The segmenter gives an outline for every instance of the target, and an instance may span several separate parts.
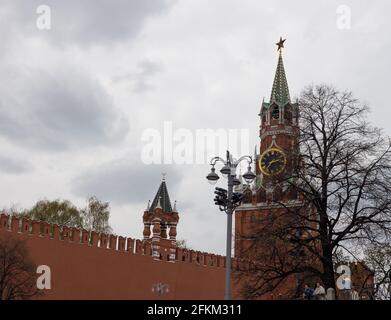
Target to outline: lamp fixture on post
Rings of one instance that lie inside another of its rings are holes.
[[[231,262],[232,240],[232,216],[234,211],[241,203],[243,196],[241,193],[232,191],[234,186],[240,185],[240,181],[236,175],[236,169],[242,161],[247,161],[248,165],[247,172],[242,176],[249,185],[254,180],[256,176],[251,167],[253,160],[251,156],[243,156],[238,159],[233,159],[229,151],[226,152],[226,160],[219,157],[212,158],[210,163],[211,167],[211,171],[206,177],[209,183],[216,184],[219,179],[218,175],[215,171],[215,165],[219,162],[224,165],[220,171],[222,175],[228,177],[228,188],[226,189],[216,187],[215,193],[216,195],[214,199],[216,205],[218,205],[220,210],[226,212],[227,216],[227,235],[226,258],[225,290],[225,300],[231,300]]]

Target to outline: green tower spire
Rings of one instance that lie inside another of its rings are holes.
[[[271,94],[270,103],[274,102],[281,106],[287,104],[285,103],[291,102],[290,99],[289,90],[285,72],[284,67],[281,50],[280,46],[279,49],[279,57],[276,71],[272,90]]]

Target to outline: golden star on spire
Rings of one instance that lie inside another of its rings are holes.
[[[278,47],[278,49],[276,50],[281,51],[282,48],[284,48],[284,41],[285,43],[286,39],[283,40],[281,36],[279,42],[276,43],[276,44]]]

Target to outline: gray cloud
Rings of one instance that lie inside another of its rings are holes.
[[[210,167],[182,166],[163,168],[122,161],[99,165],[103,160],[129,151],[135,154],[139,152],[139,130],[154,128],[161,130],[163,119],[173,120],[174,129],[185,128],[193,130],[205,128],[249,128],[251,145],[259,144],[259,105],[263,97],[269,98],[277,61],[275,43],[280,36],[287,38],[284,59],[291,95],[296,96],[306,84],[328,82],[342,89],[350,89],[361,99],[368,101],[372,108],[371,122],[391,133],[388,102],[391,37],[378,37],[391,27],[387,13],[391,10],[391,1],[378,0],[369,5],[364,1],[338,1],[316,2],[307,0],[293,1],[279,0],[267,1],[201,0],[168,2],[161,0],[77,0],[0,0],[0,141],[8,140],[4,148],[10,151],[0,171],[2,184],[1,203],[21,202],[26,208],[43,195],[51,198],[68,197],[73,200],[93,194],[113,203],[112,217],[116,232],[126,234],[132,229],[138,237],[142,229],[139,220],[146,202],[154,196],[160,181],[160,171],[167,171],[170,196],[178,199],[181,218],[178,236],[187,239],[194,248],[224,252],[226,216],[213,205],[213,190],[204,179]],[[10,163],[14,166],[19,153],[18,145],[26,149],[24,154],[37,171],[30,175],[8,176]],[[52,31],[39,31],[36,27],[36,6],[47,3],[52,9]],[[337,7],[342,4],[350,5],[353,25],[349,30],[337,29]],[[128,120],[135,124],[131,134],[126,135]],[[99,145],[110,146],[110,154],[106,148],[86,148]],[[126,121],[117,107],[130,116]],[[81,169],[84,164],[91,164],[92,168]],[[68,151],[52,154],[54,149]],[[115,95],[115,104],[108,93]],[[70,184],[69,177],[78,177]],[[83,148],[74,151],[71,146]],[[102,83],[94,80],[98,76]]]
[[[171,201],[175,201],[175,195],[182,179],[181,173],[172,166],[146,165],[139,162],[134,162],[123,160],[117,160],[105,164],[85,172],[79,176],[74,180],[73,193],[80,197],[84,197],[92,195],[114,204],[136,204],[143,203],[147,204],[148,200],[153,200],[161,181],[161,172],[167,173],[166,179]]]
[[[29,162],[19,159],[2,155],[0,155],[0,171],[10,174],[19,174],[29,172],[32,170],[32,166]]]
[[[68,66],[49,71],[33,69],[0,68],[10,76],[7,83],[0,85],[0,135],[11,141],[23,146],[38,147],[49,149],[68,149],[73,147],[101,145],[118,141],[125,137],[128,130],[128,122],[120,112],[116,110],[112,99],[98,82],[85,74]]]
[[[114,84],[123,82],[130,85],[131,91],[135,93],[141,93],[152,90],[156,87],[151,83],[151,78],[155,75],[162,71],[162,66],[149,60],[143,60],[137,64],[137,71],[133,73],[129,73],[120,75],[113,77],[112,81]]]
[[[169,0],[118,0],[114,1],[106,0],[69,0],[65,1],[59,0],[47,0],[43,2],[40,0],[32,0],[28,1],[20,0],[3,0],[0,5],[0,11],[3,11],[8,23],[13,24],[10,27],[15,31],[44,37],[53,43],[63,45],[76,45],[81,46],[114,43],[129,38],[135,37],[140,31],[144,23],[149,16],[159,14],[164,12],[169,8],[173,1]],[[49,31],[41,31],[36,28],[36,21],[39,16],[36,12],[38,6],[43,4],[48,5],[51,10],[51,15],[52,29]]]

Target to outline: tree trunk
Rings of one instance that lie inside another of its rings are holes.
[[[322,280],[326,290],[329,288],[334,288],[332,289],[336,290],[333,261],[332,256],[332,251],[326,247],[323,252],[322,266],[323,268],[323,278]]]

